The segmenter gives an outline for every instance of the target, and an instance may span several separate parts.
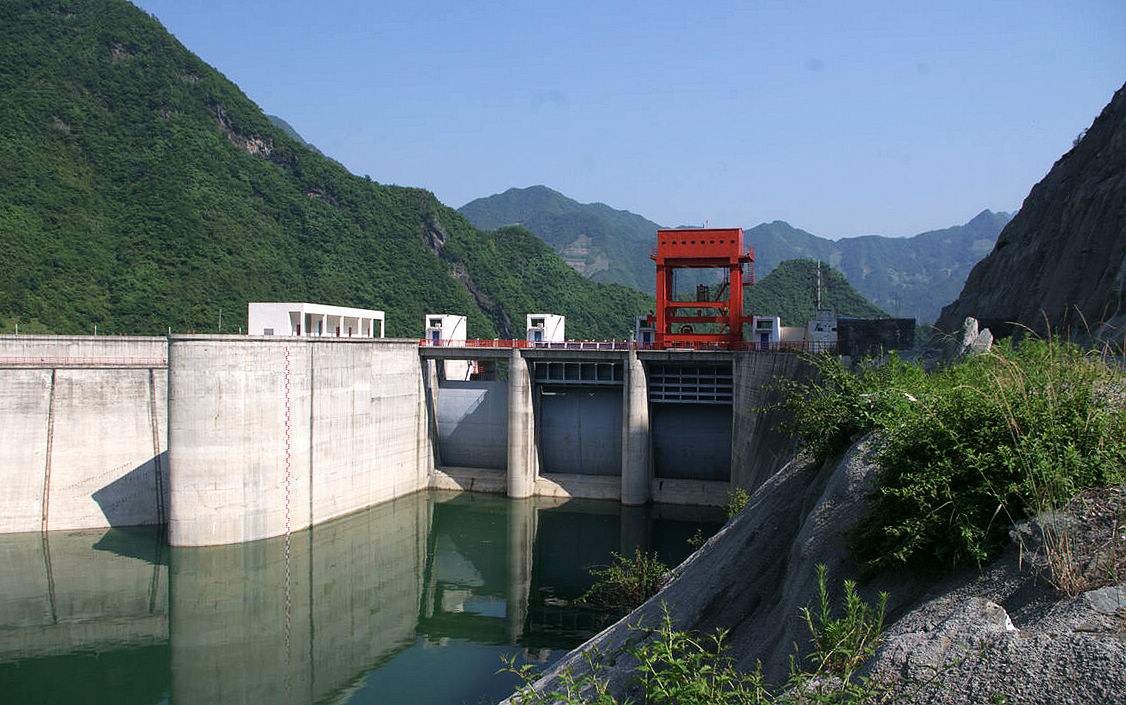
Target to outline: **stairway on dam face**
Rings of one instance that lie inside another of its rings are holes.
[[[490,382],[440,380],[438,365],[466,351],[418,348],[416,341],[225,336],[175,336],[171,339],[0,335],[0,394],[11,402],[0,406],[0,424],[15,440],[0,446],[0,478],[10,490],[0,507],[0,532],[167,523],[172,544],[193,545],[236,543],[284,534],[430,487],[527,495],[616,499],[629,505],[655,502],[721,505],[731,484],[752,489],[790,448],[766,407],[772,378],[805,374],[801,360],[787,353],[691,353],[590,350],[472,351],[472,355],[500,355],[522,372]]]

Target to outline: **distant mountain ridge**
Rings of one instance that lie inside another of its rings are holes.
[[[266,114],[266,118],[290,137],[307,148],[318,154],[323,154],[316,146],[304,139],[302,135],[291,125],[281,117],[271,114]]]
[[[744,229],[756,252],[756,275],[764,278],[784,260],[806,258],[821,260],[844,273],[850,284],[880,308],[892,314],[917,317],[921,322],[935,321],[942,306],[956,297],[973,265],[991,250],[1002,228],[1011,218],[1010,214],[984,210],[965,224],[908,237],[864,236],[833,240],[796,228],[781,220]],[[654,287],[653,267],[648,257],[658,224],[644,217],[600,203],[582,204],[541,184],[474,200],[459,209],[475,226],[487,230],[518,223],[539,236],[579,272],[598,281],[622,283],[652,294]]]
[[[991,250],[1001,230],[1011,218],[1010,214],[983,210],[965,224],[923,233],[909,237],[863,236],[830,240],[793,227],[783,221],[762,224],[746,230],[746,235],[756,252],[756,271],[770,271],[782,261],[799,257],[818,259],[843,272],[851,284],[875,304],[893,315],[916,317],[921,322],[933,322],[945,304],[956,298],[972,267]]]
[[[546,186],[539,185],[526,188],[512,188],[500,194],[474,200],[458,210],[479,229],[490,230],[510,225],[521,225],[535,234],[554,249],[577,271],[595,281],[624,284],[649,293],[654,289],[652,266],[648,259],[649,251],[655,241],[656,224],[630,211],[614,209],[602,203],[580,203]]]
[[[816,314],[816,291],[818,284],[818,265],[815,259],[792,259],[783,261],[747,291],[746,304],[752,314],[764,313],[781,316],[783,325],[804,327]],[[851,285],[840,271],[823,265],[820,269],[820,285],[823,307],[833,311],[839,316],[862,318],[884,317],[888,314],[868,300]]]

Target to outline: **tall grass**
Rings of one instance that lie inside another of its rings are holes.
[[[868,517],[856,528],[854,550],[869,571],[909,564],[948,566],[989,561],[1004,544],[1011,522],[1060,506],[1084,488],[1114,485],[1126,481],[1126,411],[1121,400],[1126,378],[1104,355],[1056,340],[1027,340],[1016,346],[1003,341],[990,352],[932,372],[893,357],[883,365],[866,364],[851,372],[832,357],[815,358],[821,381],[786,384],[789,430],[822,459],[831,457],[865,432],[879,431],[877,486]]]

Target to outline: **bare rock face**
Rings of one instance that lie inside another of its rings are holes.
[[[968,317],[963,321],[961,331],[950,353],[950,359],[958,359],[983,353],[990,352],[993,342],[993,336],[988,328],[980,329],[978,320],[972,317]]]
[[[1083,338],[1091,336],[1107,321],[1126,322],[1126,107],[1126,86],[1122,87],[1075,146],[1057,161],[1046,177],[1033,188],[1015,217],[1002,231],[991,253],[973,268],[958,299],[944,308],[936,326],[943,331],[954,332],[966,316],[974,316],[998,335],[1011,334],[1015,324],[1026,326],[1041,335],[1050,330]],[[1113,343],[1123,338],[1122,326],[1102,330]]]

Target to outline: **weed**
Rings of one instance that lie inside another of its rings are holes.
[[[742,488],[735,488],[728,490],[727,497],[726,511],[728,519],[732,518],[744,509],[750,500],[750,493],[746,490]]]
[[[813,651],[810,657],[814,662],[815,672],[832,674],[847,683],[878,647],[883,629],[888,593],[881,593],[875,607],[869,606],[858,594],[856,581],[844,580],[844,613],[837,618],[832,615],[826,580],[827,569],[823,563],[817,566],[818,592],[819,596],[817,613],[808,607],[802,609],[802,615],[810,632]]]
[[[707,538],[702,529],[697,529],[686,541],[689,547],[695,550],[703,546],[706,542]]]
[[[590,572],[595,579],[594,585],[579,599],[582,603],[605,609],[618,609],[631,610],[639,606],[659,591],[665,584],[669,568],[661,561],[656,553],[649,553],[636,548],[632,556],[626,556],[616,553],[611,553],[612,561],[609,566],[592,568]]]
[[[589,670],[581,675],[577,675],[570,669],[563,669],[560,674],[558,687],[550,692],[538,692],[532,685],[538,676],[538,671],[532,664],[516,665],[514,656],[501,658],[505,666],[497,673],[510,673],[519,677],[522,683],[511,696],[511,701],[517,705],[624,705],[609,693],[607,682],[600,677],[601,669],[597,651],[587,651],[582,654]]]
[[[814,652],[805,660],[811,668],[801,668],[797,657],[791,659],[791,677],[779,688],[768,688],[759,668],[749,673],[738,671],[727,649],[726,632],[720,630],[708,635],[675,629],[666,604],[659,624],[651,630],[636,624],[630,628],[643,641],[641,646],[629,652],[637,661],[633,679],[646,705],[873,705],[891,703],[892,690],[888,684],[856,673],[871,656],[880,640],[886,596],[882,595],[877,606],[868,605],[856,594],[855,583],[846,580],[843,615],[834,616],[829,601],[824,565],[818,567],[819,599],[816,611],[805,609],[801,614],[809,629]],[[585,672],[579,676],[569,669],[561,669],[557,686],[552,691],[538,692],[532,686],[537,674],[531,666],[516,667],[510,659],[503,670],[519,675],[523,683],[513,696],[513,702],[524,705],[626,705],[632,701],[620,701],[611,695],[596,652],[584,652]]]
[[[1044,561],[1043,570],[1049,583],[1060,592],[1072,597],[1087,591],[1108,585],[1118,584],[1126,574],[1126,486],[1115,491],[1103,492],[1097,495],[1087,492],[1066,505],[1060,513],[1041,517],[1037,523],[1041,533]]]

